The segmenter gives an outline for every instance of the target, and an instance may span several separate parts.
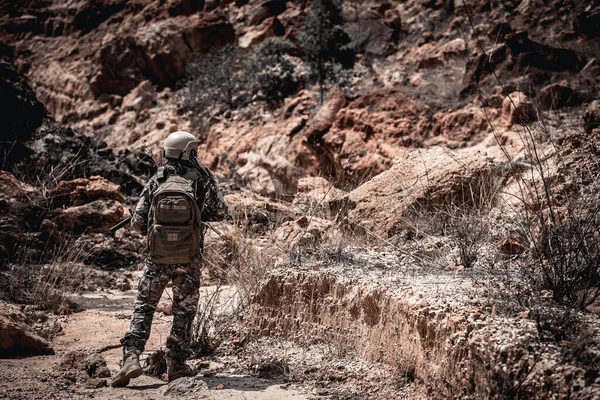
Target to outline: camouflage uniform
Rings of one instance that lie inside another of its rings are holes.
[[[196,313],[199,296],[201,257],[200,255],[189,264],[163,265],[152,263],[148,257],[139,283],[137,296],[129,329],[121,341],[124,348],[124,359],[132,353],[141,354],[149,337],[153,316],[159,300],[168,282],[172,280],[173,300],[172,306],[173,314],[173,322],[170,334],[166,341],[169,357],[178,362],[184,362],[190,354],[189,346],[192,323]],[[214,221],[223,220],[227,214],[227,207],[218,189],[215,178],[207,168],[199,164],[185,161],[171,161],[172,165],[167,166],[170,174],[176,173],[187,178],[197,181],[198,205],[202,211],[201,221]],[[150,180],[144,189],[133,213],[132,226],[143,234],[147,234],[149,224],[153,223],[149,214],[152,194],[159,184],[156,174]]]

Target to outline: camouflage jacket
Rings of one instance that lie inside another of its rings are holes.
[[[192,180],[197,181],[197,202],[199,207],[202,211],[201,218],[202,222],[217,221],[225,219],[228,213],[226,204],[220,192],[215,178],[211,171],[206,167],[199,163],[181,162],[175,162],[173,165],[169,164],[166,165],[169,174],[177,174]],[[149,181],[142,192],[139,200],[132,214],[132,219],[131,223],[133,227],[144,235],[148,233],[149,212],[153,193],[158,186],[159,182],[156,173]]]

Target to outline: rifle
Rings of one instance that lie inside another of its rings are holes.
[[[132,217],[131,216],[120,222],[111,228],[110,229],[111,232],[115,232],[121,228],[125,226],[131,222]]]

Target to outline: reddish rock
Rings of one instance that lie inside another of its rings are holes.
[[[336,188],[324,178],[318,177],[308,177],[299,179],[298,184],[297,193],[292,203],[310,215],[325,216],[329,216],[329,211],[328,202],[342,196],[346,193]]]
[[[211,14],[203,15],[196,14],[189,17],[182,16],[155,22],[148,25],[137,33],[136,40],[142,49],[147,60],[147,67],[150,72],[150,80],[162,86],[172,86],[181,78],[185,76],[187,62],[191,53],[202,53],[213,47],[220,46],[233,42],[234,38],[233,27],[223,18],[217,17]]]
[[[250,28],[239,40],[239,46],[243,48],[248,48],[258,44],[268,37],[277,36],[283,36],[285,33],[285,29],[281,22],[276,17],[272,17],[265,20],[258,26]]]
[[[406,153],[406,148],[422,142],[425,136],[430,135],[429,108],[407,97],[399,91],[387,89],[380,89],[369,93],[350,104],[338,112],[335,123],[317,144],[312,149],[320,165],[322,175],[333,178],[334,183],[357,185],[386,170],[392,165],[394,159]]]
[[[600,100],[596,100],[589,104],[583,116],[585,132],[590,133],[595,129],[600,127]]]
[[[520,254],[524,252],[525,248],[520,242],[518,238],[514,236],[507,236],[500,240],[499,245],[500,250],[503,254],[512,255]]]
[[[333,222],[316,217],[311,217],[303,216],[295,221],[289,221],[284,223],[273,233],[273,237],[277,240],[281,242],[290,249],[317,245],[326,238],[333,226]]]
[[[14,198],[18,200],[32,200],[40,195],[38,189],[32,186],[22,182],[17,179],[11,174],[5,171],[0,171],[0,199],[7,199]]]
[[[115,225],[123,219],[124,209],[122,204],[114,200],[108,200],[100,199],[84,205],[72,207],[62,210],[60,214],[51,220],[57,225],[58,229],[69,231],[75,234],[86,232],[90,232],[106,230]]]
[[[255,145],[254,152],[241,154],[238,161],[241,166],[237,172],[246,183],[251,190],[261,195],[273,198],[284,197],[292,197],[296,192],[298,180],[306,175],[305,170],[296,166],[283,156],[289,151],[289,139],[284,136],[271,136],[260,139]]]
[[[471,105],[464,108],[450,112],[443,112],[437,113],[434,117],[435,123],[433,129],[434,135],[440,135],[449,140],[450,147],[461,147],[477,139],[481,139],[490,132],[490,123],[487,118],[493,118],[496,113],[494,110],[487,110],[488,117],[481,107]]]
[[[36,334],[32,327],[28,325],[26,316],[19,310],[17,306],[0,301],[0,358],[9,357],[17,357],[54,354],[53,350],[48,342]]]
[[[457,204],[472,201],[471,187],[476,189],[482,185],[493,182],[493,176],[501,166],[482,154],[474,151],[456,152],[438,147],[428,149],[412,152],[403,158],[389,170],[380,174],[343,197],[329,202],[333,213],[338,216],[339,222],[348,224],[354,228],[362,228],[384,238],[393,236],[403,229],[406,216],[410,213],[433,209],[452,203]]]
[[[82,178],[76,179],[69,181],[62,181],[54,188],[49,193],[54,205],[57,206],[69,205],[78,206],[92,202],[101,199],[110,199],[123,203],[124,199],[120,192],[119,185],[114,184],[102,177],[98,176],[93,176],[88,179]]]
[[[522,92],[513,92],[503,100],[502,107],[503,114],[511,124],[524,123],[529,123],[537,120],[537,114],[534,106],[531,100]]]
[[[321,142],[324,134],[329,130],[335,121],[338,113],[347,103],[345,93],[337,86],[330,90],[324,103],[319,109],[315,115],[310,121],[303,133],[310,144],[317,144]]]
[[[185,76],[187,62],[191,53],[203,53],[213,47],[233,42],[235,34],[233,28],[226,19],[212,14],[196,14],[189,16],[182,16],[154,21],[144,26],[133,35],[125,35],[113,36],[110,32],[103,40],[104,44],[97,54],[97,60],[101,67],[99,73],[94,76],[90,83],[93,92],[97,97],[104,93],[124,95],[145,79],[149,79],[155,84],[162,86],[174,86],[177,81]]]
[[[443,52],[446,57],[463,54],[466,53],[466,45],[464,39],[458,38],[446,43],[443,47]]]
[[[383,21],[380,14],[377,19],[373,19],[363,20],[347,24],[343,29],[349,36],[351,41],[347,46],[357,53],[366,54],[373,56],[387,56],[394,52],[395,46],[396,31]],[[390,15],[390,23],[399,23],[399,15],[396,22],[395,16]]]
[[[146,80],[142,82],[134,89],[122,99],[121,109],[125,112],[133,110],[138,113],[153,106],[156,95],[156,92],[152,86],[151,82]]]
[[[569,107],[577,105],[581,103],[581,99],[572,86],[565,81],[549,85],[544,87],[538,91],[536,97],[542,109],[560,109],[565,107]]]

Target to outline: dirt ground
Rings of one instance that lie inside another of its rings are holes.
[[[83,350],[90,353],[100,351],[113,375],[118,370],[122,352],[119,346],[119,340],[127,328],[136,291],[115,291],[90,293],[74,298],[86,310],[59,319],[64,335],[57,336],[52,343],[57,355],[0,360],[0,398],[17,399],[81,399],[85,398],[106,399],[162,399],[170,387],[172,396],[176,398],[188,396],[204,399],[245,399],[250,400],[307,399],[302,390],[295,390],[284,384],[282,379],[264,379],[237,372],[223,372],[224,364],[212,356],[210,366],[201,370],[198,377],[179,379],[177,387],[152,376],[144,375],[134,380],[126,388],[90,387],[103,384],[102,380],[88,379],[85,371],[67,370],[61,368],[60,363],[65,354],[74,350]],[[171,324],[171,317],[157,311],[154,321],[151,336],[146,348],[145,356],[163,347]],[[166,291],[162,301],[167,302],[170,294]]]
[[[127,329],[136,291],[102,290],[72,297],[85,310],[71,315],[57,317],[57,321],[62,327],[62,331],[52,342],[56,355],[17,359],[0,359],[0,398],[29,400],[56,399],[162,399],[166,397],[177,398],[267,400],[340,399],[414,399],[410,385],[395,380],[393,370],[388,366],[364,362],[349,350],[341,352],[339,348],[318,340],[307,343],[256,337],[244,341],[244,346],[231,346],[233,339],[242,337],[246,333],[233,330],[232,336],[213,355],[188,361],[200,368],[197,377],[180,379],[170,384],[153,376],[145,375],[133,380],[124,388],[112,388],[105,386],[110,380],[105,378],[90,378],[82,368],[68,368],[60,364],[72,351],[84,351],[86,355],[99,352],[106,361],[112,375],[118,370],[122,354],[119,340]],[[161,311],[161,307],[170,303],[170,290],[166,289],[155,315],[151,335],[141,359],[144,366],[146,357],[157,350],[163,349],[170,327],[172,318]],[[228,293],[225,287],[226,299],[221,306],[221,311],[231,307],[233,290]],[[214,291],[214,287],[202,287],[200,310],[203,302]],[[134,274],[134,280],[139,279],[139,272]]]

